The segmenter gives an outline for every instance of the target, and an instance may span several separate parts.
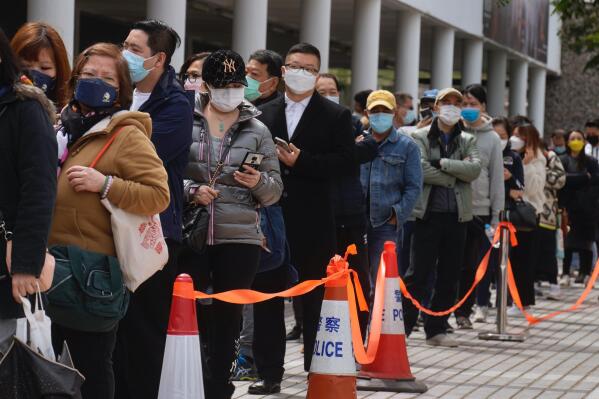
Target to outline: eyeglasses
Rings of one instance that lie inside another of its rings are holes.
[[[313,76],[318,74],[319,70],[315,68],[311,67],[304,67],[297,65],[291,64],[287,64],[286,63],[285,68],[292,71],[302,71],[304,74]]]
[[[202,80],[202,75],[197,73],[191,72],[193,73],[187,73],[183,75],[183,78],[191,83],[195,83]]]

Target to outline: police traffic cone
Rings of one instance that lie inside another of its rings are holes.
[[[370,364],[362,366],[358,378],[358,390],[421,393],[428,391],[426,385],[415,380],[411,372],[407,354],[399,278],[395,243],[388,241],[384,244],[383,256],[386,264],[385,293],[385,301],[382,328],[377,354],[374,361]]]
[[[199,334],[196,315],[196,302],[194,298],[194,290],[192,278],[186,274],[180,274],[174,284],[173,294],[160,382],[158,399],[204,399],[204,393]]]
[[[339,279],[327,282],[325,286],[325,290],[313,353],[308,381],[309,385],[306,399],[346,399],[357,398],[356,383],[356,370],[351,337],[349,308],[346,287],[348,275]],[[332,275],[334,271],[330,266],[327,270],[327,275]]]

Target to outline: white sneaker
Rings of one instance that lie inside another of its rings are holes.
[[[476,309],[474,317],[474,322],[486,323],[488,321],[486,321],[488,314],[488,307],[486,306],[478,306]]]
[[[571,277],[568,275],[562,275],[560,279],[559,284],[562,287],[570,287],[571,283]]]
[[[559,301],[563,300],[563,295],[561,292],[560,285],[556,284],[551,284],[550,287],[549,291],[546,296],[547,299],[552,300]]]
[[[448,335],[446,334],[441,333],[434,336],[428,339],[426,339],[426,344],[431,346],[452,347],[458,347],[458,345],[457,341]]]
[[[506,312],[507,316],[512,317],[523,317],[523,315],[519,308],[515,305],[512,305],[512,306],[508,308]]]

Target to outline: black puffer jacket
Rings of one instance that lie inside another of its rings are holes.
[[[12,273],[21,273],[39,276],[44,260],[56,193],[57,164],[57,145],[52,123],[55,117],[54,107],[40,89],[18,83],[0,98],[0,172],[0,210],[4,216],[7,226],[13,233]],[[14,318],[20,315],[20,308],[12,298],[11,279],[7,272],[6,257],[6,243],[2,237],[0,243],[0,318]]]

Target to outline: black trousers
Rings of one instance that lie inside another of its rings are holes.
[[[99,332],[99,333],[79,331],[60,326],[54,323],[52,325],[52,340],[56,354],[62,351],[63,341],[67,342],[73,361],[75,368],[78,369],[85,378],[81,391],[83,399],[110,399],[114,398],[115,390],[115,377],[113,371],[113,367],[112,358],[116,340],[117,328],[107,332]]]
[[[114,370],[116,381],[115,398],[120,399],[144,399],[157,397],[162,367],[173,285],[178,273],[178,258],[182,245],[167,238],[167,244],[169,252],[169,260],[163,269],[152,276],[145,282],[131,295],[131,299],[127,313],[119,325],[116,346],[114,354]]]
[[[368,249],[365,241],[366,231],[366,225],[357,225],[355,226],[337,226],[337,253],[343,256],[348,246],[355,243],[357,250],[357,255],[350,256],[348,260],[351,268],[356,271],[365,297],[368,302],[371,296],[370,281],[370,271]],[[362,337],[365,337],[368,325],[369,317],[369,312],[359,312],[359,321]]]
[[[572,257],[574,252],[578,252],[579,256],[579,262],[580,264],[579,273],[586,276],[590,274],[592,266],[592,262],[593,254],[591,250],[575,249],[570,248],[566,248],[565,250],[563,266],[563,275],[569,275],[572,261]]]
[[[535,279],[539,281],[547,281],[551,284],[557,284],[558,267],[556,254],[557,248],[557,234],[556,230],[552,230],[540,227],[536,231],[538,243],[538,255],[536,260],[535,273]]]
[[[460,270],[461,270],[465,244],[467,224],[458,222],[457,214],[436,213],[430,212],[426,219],[420,219],[415,222],[412,240],[412,259],[405,277],[405,282],[408,290],[414,298],[421,302],[431,292],[425,292],[429,276],[436,271],[437,275],[430,308],[434,311],[446,310],[455,303]],[[424,321],[424,328],[427,338],[446,332],[446,322],[449,316],[437,317],[425,316]],[[409,335],[416,323],[419,311],[408,299],[403,302],[406,334]]]
[[[232,304],[215,300],[209,305],[198,305],[199,330],[203,347],[204,375],[204,384],[206,399],[228,399],[232,397],[235,387],[230,381],[232,364],[235,358],[235,349],[236,341],[239,337],[242,314],[242,305]],[[194,271],[193,275],[196,288],[203,291],[211,285],[215,293],[236,289],[247,289],[251,288],[258,267],[261,248],[257,245],[243,244],[221,244],[208,247],[204,254],[199,255],[187,249],[183,250],[180,256],[180,265],[188,270]]]
[[[485,224],[489,224],[490,216],[475,216],[474,219],[467,224],[466,241],[462,269],[460,275],[459,285],[457,298],[460,299],[465,295],[472,285],[476,271],[484,255],[481,250],[490,246],[485,244],[489,242],[485,232]],[[475,300],[474,290],[461,307],[455,311],[455,316],[469,318],[472,313],[472,310]]]
[[[280,382],[283,378],[286,343],[286,334],[284,316],[284,298],[274,298],[253,305],[254,317],[254,331],[253,348],[254,359],[260,378],[266,380]],[[252,289],[263,292],[277,292],[286,289],[288,276],[288,268],[284,266],[276,269],[256,274]]]
[[[515,281],[523,306],[530,306],[535,304],[534,282],[535,276],[535,267],[539,252],[538,243],[538,232],[535,230],[530,232],[517,232],[518,245],[512,248],[510,256]]]

